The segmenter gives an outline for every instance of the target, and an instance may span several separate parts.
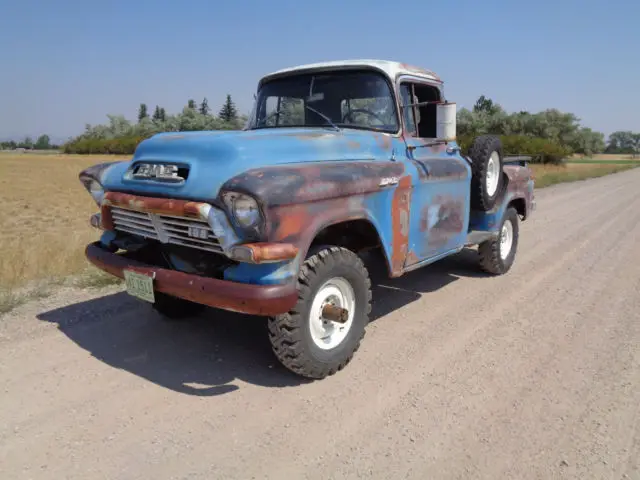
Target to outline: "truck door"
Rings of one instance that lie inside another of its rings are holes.
[[[408,254],[405,267],[428,261],[464,245],[466,241],[469,211],[469,199],[471,171],[467,163],[456,155],[448,152],[445,143],[436,143],[436,104],[416,105],[425,102],[440,101],[441,92],[437,86],[413,80],[409,82],[402,82],[400,88],[407,155],[407,162],[415,166],[416,172],[413,176],[413,186],[411,198]]]

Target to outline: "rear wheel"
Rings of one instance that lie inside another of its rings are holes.
[[[269,335],[273,350],[277,358],[285,367],[299,375],[309,378],[320,379],[336,373],[348,364],[359,347],[371,310],[371,284],[368,273],[361,259],[352,251],[338,247],[326,247],[307,259],[300,270],[298,281],[299,299],[294,308],[288,313],[269,319]]]
[[[478,251],[480,256],[480,265],[483,270],[489,273],[498,275],[503,274],[509,271],[515,259],[519,235],[519,219],[517,211],[513,207],[509,207],[504,214],[500,227],[499,234],[496,238],[486,241],[479,245]]]
[[[472,159],[471,202],[472,208],[487,211],[491,210],[495,205],[497,200],[501,193],[504,185],[502,144],[499,136],[489,135],[483,135],[475,138],[469,150],[468,156]]]

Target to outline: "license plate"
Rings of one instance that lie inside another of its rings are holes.
[[[124,270],[125,284],[127,293],[131,295],[151,303],[154,303],[155,299],[153,285],[153,277],[128,270]]]

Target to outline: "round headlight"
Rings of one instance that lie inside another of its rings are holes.
[[[260,219],[260,214],[259,207],[255,199],[245,195],[238,195],[233,201],[232,212],[237,222],[243,227],[251,227],[256,225]]]

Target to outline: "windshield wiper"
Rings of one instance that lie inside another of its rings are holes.
[[[256,124],[255,126],[258,127],[263,124],[267,122],[266,121],[272,117],[280,114],[284,112],[281,110],[277,110],[273,112],[264,117],[261,121]]]
[[[339,127],[335,124],[333,123],[329,117],[315,109],[311,107],[305,103],[304,106],[313,112],[320,116],[335,129],[339,132],[341,131]]]

